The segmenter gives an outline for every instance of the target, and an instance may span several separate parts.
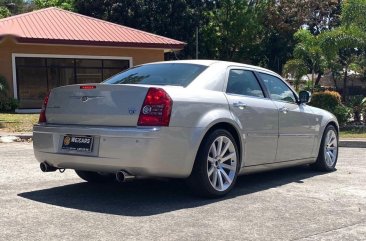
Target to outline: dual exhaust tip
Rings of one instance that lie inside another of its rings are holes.
[[[121,170],[122,171],[118,171],[115,176],[116,176],[116,180],[121,183],[122,182],[126,182],[131,181],[136,177],[131,175],[125,171]]]
[[[46,162],[42,162],[41,164],[40,162],[40,168],[42,172],[53,172],[57,170],[59,168],[54,167],[50,165]]]
[[[123,170],[119,170],[121,171],[116,172],[115,177],[117,181],[121,183],[124,182],[132,181],[135,177],[136,176],[131,175],[127,172]],[[53,172],[59,169],[59,168],[54,167],[50,165],[46,162],[42,162],[41,164],[40,162],[40,168],[42,172]]]

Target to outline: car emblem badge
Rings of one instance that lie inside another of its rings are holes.
[[[143,114],[148,114],[152,111],[152,107],[148,105],[146,105],[145,107],[144,105],[143,111],[142,109]]]
[[[82,98],[81,96],[81,101],[84,102],[85,102],[89,99],[88,98],[87,96],[83,96]]]
[[[136,111],[137,110],[133,108],[129,108],[128,110],[130,115],[134,115]]]

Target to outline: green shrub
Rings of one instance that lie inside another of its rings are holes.
[[[327,110],[333,113],[335,109],[338,105],[341,105],[341,97],[339,93],[335,91],[325,91],[323,92],[317,92],[312,95],[312,97],[311,101],[309,105],[310,105]]]
[[[11,112],[15,110],[19,105],[18,101],[12,98],[8,97],[8,93],[9,87],[5,77],[0,75],[0,111],[5,112]]]
[[[336,116],[338,121],[340,125],[342,125],[346,124],[349,119],[350,119],[352,111],[351,109],[341,104],[342,105],[337,105],[332,113]]]
[[[1,96],[0,97],[0,111],[3,112],[12,112],[16,109],[18,108],[19,104],[18,100],[9,97]]]
[[[366,133],[366,125],[363,125],[359,123],[352,123],[345,125],[341,127],[341,131],[345,131],[349,133],[353,133],[360,134]]]
[[[336,116],[340,125],[344,124],[348,121],[351,116],[351,109],[343,105],[341,101],[341,97],[339,93],[335,91],[326,91],[322,92],[317,92],[312,95],[312,97],[311,101],[309,105],[320,108],[326,110],[330,112]]]
[[[6,96],[9,89],[9,87],[5,77],[1,75],[0,76],[0,96]]]
[[[361,103],[362,109],[361,113],[362,111],[363,121],[365,124],[366,122],[366,97],[364,98],[363,99]]]
[[[346,105],[351,108],[353,113],[353,117],[355,122],[360,122],[361,120],[361,115],[364,110],[366,107],[366,101],[364,101],[364,97],[361,95],[355,95],[357,96],[352,96],[348,97]]]

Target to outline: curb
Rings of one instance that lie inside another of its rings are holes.
[[[0,135],[0,143],[5,143],[18,142],[31,140],[33,136],[32,134],[18,134],[14,135]]]
[[[21,139],[29,139],[33,137],[33,135],[31,134],[11,134],[7,135],[0,135],[0,138],[5,137],[15,137]]]
[[[340,140],[339,143],[339,147],[356,148],[366,148],[366,140]]]

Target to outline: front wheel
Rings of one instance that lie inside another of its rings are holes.
[[[323,135],[319,150],[319,152],[316,163],[313,164],[312,167],[317,170],[327,172],[334,171],[337,162],[338,156],[338,133],[334,126],[329,125],[326,128]]]
[[[223,129],[217,129],[210,133],[203,141],[199,149],[191,175],[188,179],[188,183],[193,190],[198,194],[202,196],[213,197],[218,197],[227,194],[233,187],[236,181],[239,168],[239,154],[237,145],[231,133]]]

